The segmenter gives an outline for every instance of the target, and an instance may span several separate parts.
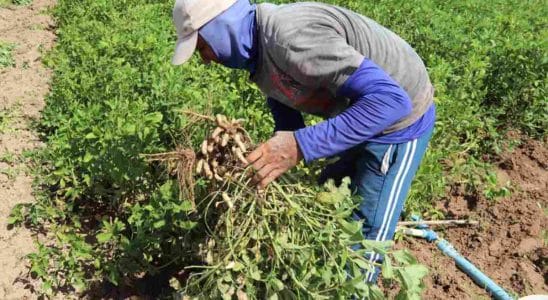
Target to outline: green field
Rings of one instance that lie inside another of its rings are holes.
[[[62,287],[83,291],[103,281],[118,285],[132,285],[128,280],[166,273],[173,274],[193,262],[190,244],[205,233],[200,231],[200,219],[190,215],[187,200],[178,198],[177,187],[162,166],[146,162],[140,154],[171,151],[191,134],[189,143],[196,149],[207,133],[208,126],[194,126],[188,131],[189,118],[180,111],[191,110],[212,115],[218,113],[247,120],[245,125],[255,142],[271,136],[273,123],[264,98],[256,87],[249,83],[245,73],[201,64],[198,57],[181,67],[173,67],[170,63],[176,33],[171,21],[171,1],[122,0],[118,1],[95,0],[59,1],[54,11],[57,22],[57,45],[47,57],[47,64],[55,71],[52,86],[42,118],[37,126],[47,146],[35,155],[37,203],[15,207],[10,223],[25,223],[35,230],[47,232],[52,239],[30,255],[33,273],[43,280],[42,293],[53,293]],[[337,0],[327,2],[350,8],[378,21],[407,40],[425,61],[436,90],[437,120],[433,140],[413,185],[404,214],[418,213],[428,218],[444,218],[432,205],[444,197],[446,189],[456,183],[494,198],[503,194],[490,174],[489,156],[508,149],[507,130],[516,130],[536,139],[545,139],[548,119],[548,102],[546,96],[548,65],[547,5],[544,1],[476,0],[456,1]],[[270,295],[290,290],[305,298],[314,295],[296,284],[293,276],[271,273],[270,277],[246,285],[245,292],[251,296],[264,290]],[[319,167],[302,165],[291,174],[315,194],[316,188],[311,188]],[[405,272],[421,270],[400,268],[394,277],[405,285]],[[397,263],[409,263],[412,259],[396,252]],[[419,284],[409,283],[409,299]],[[369,289],[357,285],[349,291]],[[236,271],[222,273],[237,277]],[[198,190],[206,185],[198,181]],[[221,285],[235,280],[231,277]]]

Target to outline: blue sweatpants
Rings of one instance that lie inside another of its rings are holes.
[[[393,239],[396,227],[413,179],[425,152],[432,133],[432,129],[415,140],[398,144],[384,144],[369,142],[364,143],[352,149],[352,151],[356,158],[355,172],[352,177],[352,187],[363,199],[353,215],[354,220],[364,220],[363,231],[364,237],[369,240],[383,241]],[[382,257],[378,254],[374,253],[366,257],[372,262],[382,262]],[[367,281],[372,282],[376,281],[379,269],[374,272],[367,273]]]

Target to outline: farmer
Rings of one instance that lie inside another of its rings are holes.
[[[435,114],[433,91],[426,68],[417,53],[400,37],[372,20],[346,9],[321,3],[267,4],[250,4],[248,0],[177,0],[173,12],[178,38],[172,63],[178,65],[188,60],[196,48],[205,63],[215,62],[230,68],[249,70],[251,81],[255,82],[265,95],[275,122],[275,134],[248,155],[247,159],[256,171],[254,178],[260,187],[264,187],[303,160],[308,163],[321,158],[339,156],[339,160],[325,169],[319,177],[322,182],[329,178],[339,180],[345,176],[350,176],[353,187],[363,200],[352,217],[364,221],[363,234],[366,239],[381,241],[392,239],[401,212],[413,178],[424,154],[434,126]],[[305,126],[301,112],[322,116],[326,120],[313,126]],[[367,281],[375,281],[378,271],[367,274]],[[379,254],[371,254],[369,260],[378,262],[382,259]]]

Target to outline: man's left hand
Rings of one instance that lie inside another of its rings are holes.
[[[253,178],[260,188],[264,188],[271,182],[290,169],[297,165],[297,164],[303,157],[296,140],[292,131],[278,131],[272,138],[258,147],[247,156],[248,165],[250,165],[254,168],[256,172]]]

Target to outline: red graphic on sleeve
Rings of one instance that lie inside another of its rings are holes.
[[[335,99],[330,94],[327,89],[323,89],[313,90],[305,87],[294,80],[290,77],[282,73],[276,72],[271,73],[271,79],[273,86],[285,96],[290,103],[287,103],[288,105],[305,112],[318,115],[325,116],[329,115],[335,107]]]

